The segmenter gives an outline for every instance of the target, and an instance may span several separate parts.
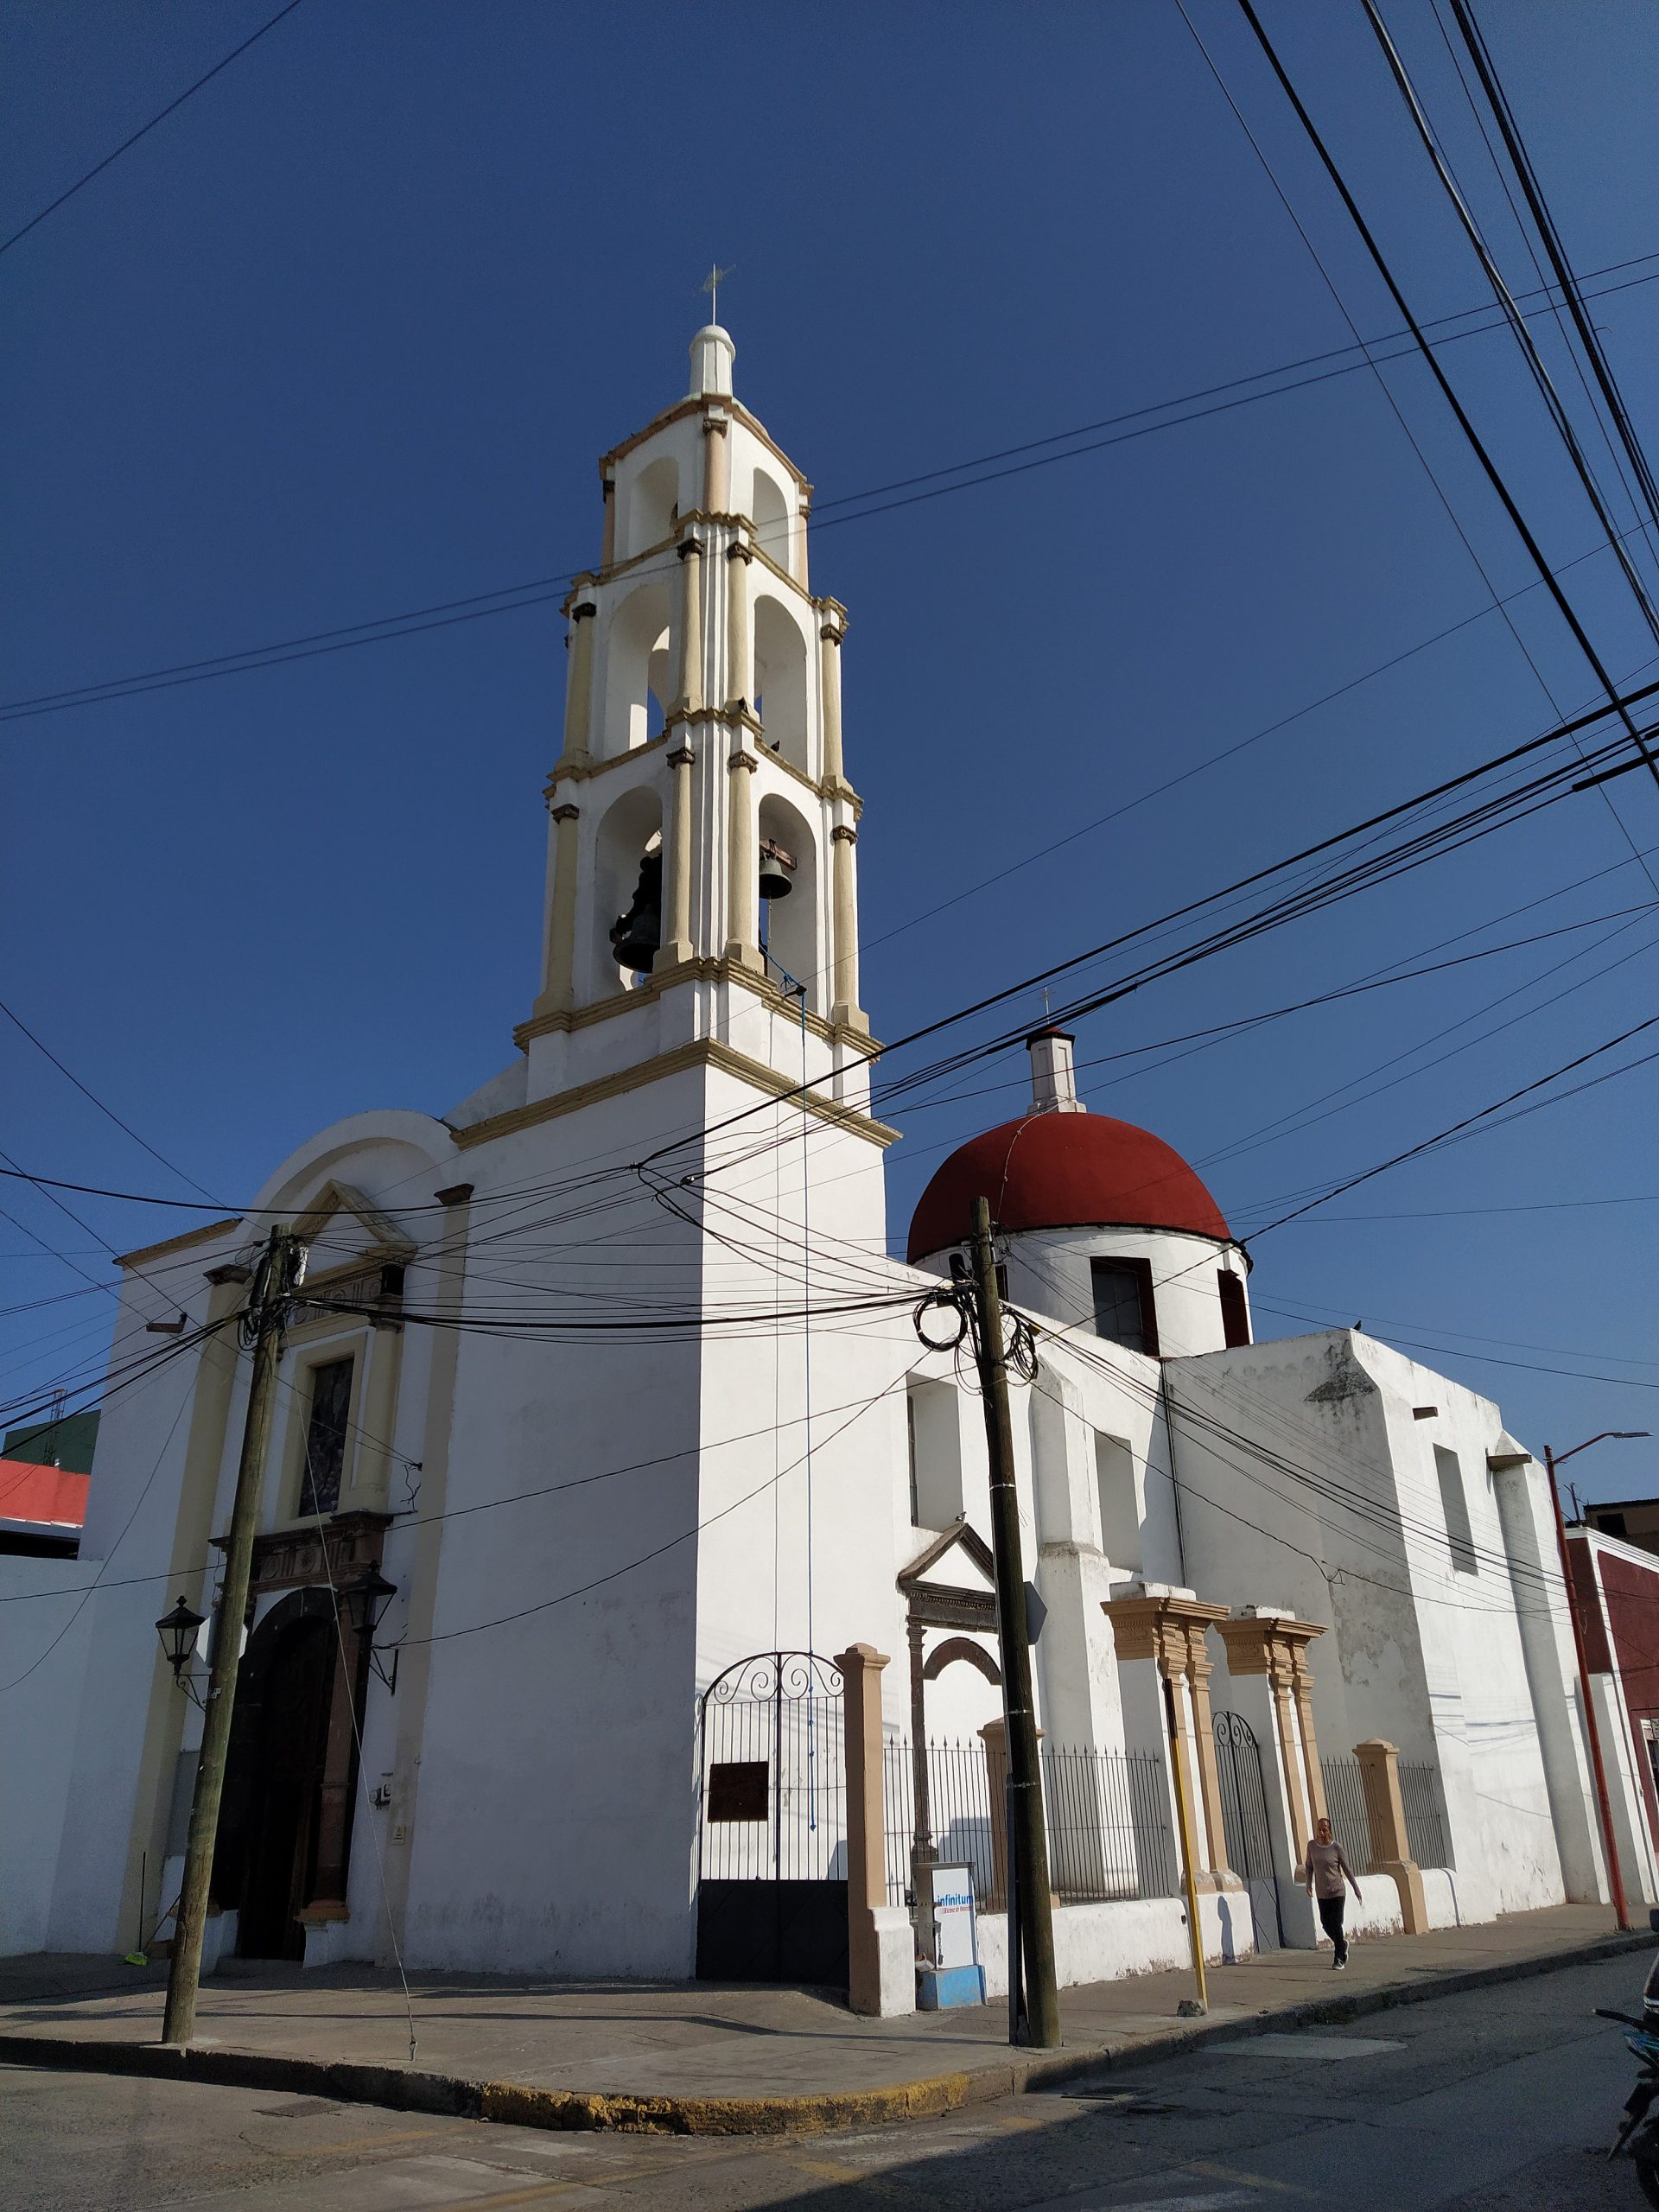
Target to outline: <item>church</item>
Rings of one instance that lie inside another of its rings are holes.
[[[200,1735],[200,1696],[250,1385],[234,1324],[273,1224],[304,1244],[308,1271],[286,1319],[214,1872],[208,1956],[569,1976],[845,1980],[845,1885],[876,1824],[880,2011],[908,2011],[929,1938],[915,1900],[928,1865],[970,1870],[988,1989],[1006,1974],[1001,1715],[982,1406],[971,1366],[917,1312],[960,1268],[975,1199],[989,1200],[1007,1300],[1032,1326],[1014,1392],[1015,1454],[1062,1980],[1144,1971],[1185,1959],[1179,1811],[1185,1786],[1205,1948],[1217,1959],[1318,1939],[1295,1871],[1313,1821],[1327,1811],[1367,1883],[1359,1926],[1414,1929],[1607,1895],[1547,1483],[1494,1404],[1355,1330],[1255,1341],[1246,1253],[1199,1177],[1157,1135],[1087,1110],[1064,1032],[1031,1038],[1029,1109],[945,1160],[890,1257],[883,1155],[899,1135],[871,1110],[874,1041],[860,993],[856,741],[842,743],[843,607],[810,581],[809,482],[734,392],[732,338],[715,325],[695,336],[687,393],[601,459],[602,545],[569,597],[563,747],[551,769],[540,966],[505,1067],[442,1115],[374,1108],[318,1132],[273,1169],[249,1212],[128,1255],[79,1559],[0,1559],[0,1658],[26,1681],[0,1706],[0,1948],[119,1953],[171,1924]],[[877,1813],[847,1785],[844,1714],[853,1663],[879,1720]],[[171,1665],[156,1624],[177,1599],[204,1623],[198,1651]],[[186,1349],[130,1388],[112,1385],[181,1312]]]

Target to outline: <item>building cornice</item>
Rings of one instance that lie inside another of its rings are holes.
[[[666,990],[689,982],[741,983],[760,999],[788,1012],[791,1026],[798,1026],[802,1013],[797,1000],[788,999],[770,976],[723,956],[696,958],[673,965],[659,975],[653,972],[636,989],[619,993],[582,1007],[559,1009],[531,1017],[514,1028],[513,1041],[522,1052],[536,1036],[581,1029],[624,1014],[662,996]],[[827,1020],[808,1008],[804,1018],[809,1032],[828,1044],[843,1044],[872,1060],[884,1049],[866,1033]]]
[[[899,1132],[809,1090],[804,1094],[786,1077],[715,1039],[696,1039],[613,1075],[574,1086],[545,1099],[516,1108],[467,1128],[451,1129],[456,1145],[465,1149],[512,1135],[686,1071],[712,1067],[780,1098],[800,1098],[807,1111],[821,1121],[884,1149],[898,1140]]]
[[[116,1256],[116,1264],[124,1268],[137,1269],[152,1262],[218,1239],[244,1226],[240,1217],[231,1217],[183,1232],[173,1237]]]
[[[691,395],[660,412],[639,430],[601,456],[598,466],[601,479],[622,459],[677,421],[704,415],[709,406],[709,394]],[[730,412],[730,417],[751,433],[788,472],[802,497],[809,499],[814,487],[753,414],[741,402],[728,395],[721,395],[719,404]]]

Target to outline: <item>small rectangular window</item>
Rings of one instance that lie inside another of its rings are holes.
[[[1474,1575],[1478,1570],[1465,1486],[1457,1453],[1436,1445],[1434,1453],[1452,1567],[1455,1572]]]
[[[1094,1439],[1101,1551],[1112,1566],[1127,1575],[1140,1573],[1142,1564],[1141,1515],[1133,1450],[1128,1440],[1096,1431]]]
[[[312,1370],[299,1509],[303,1515],[329,1514],[338,1508],[344,1465],[354,1359],[347,1357],[321,1364]]]
[[[1224,1347],[1230,1349],[1248,1345],[1251,1342],[1249,1315],[1243,1281],[1230,1268],[1218,1270],[1218,1284]]]
[[[1159,1351],[1150,1262],[1145,1260],[1095,1258],[1090,1262],[1096,1333],[1104,1339],[1155,1357]]]

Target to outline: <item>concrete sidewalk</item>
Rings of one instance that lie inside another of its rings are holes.
[[[1181,2021],[1176,2007],[1192,1990],[1187,1973],[1138,1977],[1061,1993],[1065,2047],[1058,2054],[1009,2050],[1004,2005],[895,2020],[862,2019],[821,1995],[779,1987],[559,1982],[426,1974],[414,1978],[408,2008],[396,1976],[361,1967],[223,1975],[203,1984],[196,2042],[184,2053],[158,2044],[165,1972],[73,1956],[0,1961],[0,2062],[196,2078],[554,2127],[646,2128],[689,2133],[802,2132],[934,2113],[1126,2059],[1166,2055],[1208,2037],[1357,2017],[1425,1996],[1528,1975],[1619,1950],[1651,1951],[1651,1935],[1619,1936],[1606,1908],[1568,1906],[1469,1928],[1356,1942],[1349,1971],[1334,1975],[1327,1953],[1289,1951],[1211,1971],[1209,2018]],[[1645,1960],[1631,1959],[1630,2000],[1637,2002]]]

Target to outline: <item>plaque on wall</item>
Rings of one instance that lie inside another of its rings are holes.
[[[709,1769],[706,1818],[710,1823],[766,1821],[769,1810],[769,1764],[764,1761],[713,1763]]]

